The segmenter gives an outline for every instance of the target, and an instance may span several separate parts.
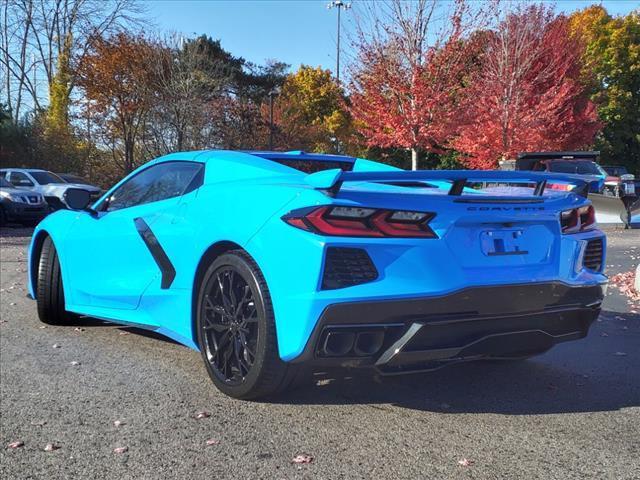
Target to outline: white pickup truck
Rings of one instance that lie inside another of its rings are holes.
[[[93,200],[97,200],[101,194],[101,190],[98,187],[82,184],[69,183],[54,173],[45,170],[34,169],[6,168],[0,170],[0,177],[4,178],[17,188],[23,188],[40,193],[45,199],[51,208],[55,210],[67,207],[64,197],[66,190],[70,188],[78,188],[88,190]]]

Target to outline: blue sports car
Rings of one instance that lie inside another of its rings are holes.
[[[599,313],[607,280],[603,273],[606,238],[596,227],[593,208],[587,198],[588,184],[575,176],[533,172],[466,171],[406,171],[368,160],[341,156],[286,152],[201,151],[171,154],[147,163],[123,179],[92,205],[86,191],[69,188],[65,201],[72,208],[51,214],[35,229],[29,250],[29,294],[36,299],[40,320],[50,324],[64,324],[77,314],[150,329],[201,352],[211,380],[223,392],[236,398],[258,398],[284,389],[303,368],[368,367],[386,375],[430,370],[454,363],[482,359],[520,359],[546,351],[558,342],[583,338]],[[572,191],[545,188],[551,183],[572,185]]]

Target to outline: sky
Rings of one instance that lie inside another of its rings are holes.
[[[220,39],[223,47],[234,55],[258,64],[264,64],[267,59],[274,59],[288,63],[295,69],[301,64],[335,69],[336,57],[336,33],[337,13],[335,9],[327,9],[328,0],[146,0],[147,12],[159,30],[177,33],[189,37],[205,34],[215,39]],[[602,3],[612,15],[624,15],[640,6],[640,0],[608,0],[598,1],[560,0],[555,2],[557,11],[569,13],[595,3]],[[342,13],[343,31],[353,30],[352,10]]]

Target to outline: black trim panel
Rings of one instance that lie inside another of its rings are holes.
[[[579,329],[585,336],[592,321],[597,317],[604,294],[602,285],[573,286],[560,282],[537,283],[465,288],[445,295],[410,299],[340,303],[330,305],[324,310],[311,335],[303,353],[291,362],[317,361],[316,350],[325,329],[346,326],[356,329],[360,324],[363,330],[379,325],[398,324],[405,328],[398,338],[415,324],[422,326],[451,326],[446,331],[455,338],[463,337],[466,329],[482,328],[487,327],[489,331],[481,335],[491,335],[508,331],[519,333],[527,330],[548,329],[546,323],[569,327],[573,320],[583,319],[584,323]],[[573,332],[573,327],[568,329]]]
[[[158,240],[146,222],[141,218],[139,217],[134,219],[135,226],[142,239],[152,255],[160,270],[162,275],[161,284],[161,289],[168,289],[171,285],[176,275],[176,272],[174,267]]]

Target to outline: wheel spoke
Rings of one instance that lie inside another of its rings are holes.
[[[250,366],[252,366],[255,360],[255,354],[249,347],[245,333],[241,330],[240,330],[239,334],[244,350],[244,356]],[[250,354],[251,358],[250,360],[249,356]]]
[[[246,375],[242,373],[243,369],[247,373],[249,372],[250,366],[246,365],[243,360],[241,353],[241,349],[244,354],[244,347],[241,342],[240,338],[236,338],[234,344],[235,342],[234,354],[235,352],[236,362],[241,375],[243,377]]]
[[[208,324],[204,326],[204,330],[213,330],[219,333],[223,332],[226,330],[228,330],[228,326],[222,325],[223,324],[208,323]]]
[[[235,311],[235,308],[238,302],[237,301],[236,293],[234,287],[234,286],[236,275],[234,271],[230,271],[229,276],[229,290],[230,308],[231,306],[230,311]]]
[[[224,310],[229,311],[231,310],[231,306],[228,295],[229,295],[228,290],[228,289],[224,287],[224,281],[220,274],[219,273],[217,277],[218,285],[223,305]]]

